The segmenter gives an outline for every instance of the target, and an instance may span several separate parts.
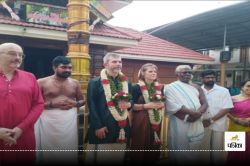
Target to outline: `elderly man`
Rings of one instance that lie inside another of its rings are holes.
[[[5,43],[0,45],[0,106],[1,104],[0,113],[0,132],[4,134],[0,134],[0,149],[5,151],[0,151],[0,164],[13,163],[27,163],[34,164],[35,158],[35,143],[34,124],[42,112],[44,103],[40,90],[35,77],[33,74],[17,69],[21,65],[23,58],[23,52],[22,48],[18,45],[13,43]],[[15,150],[27,150],[25,151],[13,151]]]
[[[77,80],[70,78],[72,70],[72,65],[70,59],[64,56],[57,56],[52,61],[54,73],[53,75],[43,78],[39,79],[38,83],[42,92],[43,97],[45,101],[44,105],[45,109],[41,116],[36,124],[36,130],[37,150],[53,150],[51,151],[40,151],[37,153],[38,163],[60,163],[67,164],[65,163],[76,164],[77,162],[78,139],[77,120],[77,107],[83,106],[85,102],[84,103],[82,92],[81,94],[80,84]],[[66,152],[52,151],[55,150],[74,150],[72,151]]]
[[[178,80],[170,84],[165,86],[164,90],[164,94],[166,97],[166,113],[169,117],[169,125],[168,144],[170,150],[178,150],[169,152],[169,158],[172,163],[183,164],[191,164],[197,162],[200,157],[199,152],[188,152],[191,150],[199,150],[201,141],[204,135],[204,130],[201,119],[202,115],[206,110],[208,106],[203,92],[201,88],[197,85],[191,83],[190,81],[192,74],[190,66],[186,65],[181,65],[176,68],[176,73]],[[179,150],[185,150],[183,151],[177,151]]]

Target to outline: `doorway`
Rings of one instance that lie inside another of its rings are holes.
[[[37,79],[41,78],[46,77],[53,74],[52,64],[52,60],[57,56],[63,56],[63,50],[50,49],[42,48],[44,49],[38,48],[24,47],[24,52],[26,56],[25,56],[23,68],[26,71],[33,73],[36,77]]]

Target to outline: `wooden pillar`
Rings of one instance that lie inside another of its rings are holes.
[[[84,95],[84,96],[86,100],[87,87],[89,79],[90,74],[89,67],[90,62],[89,49],[89,13],[90,9],[89,0],[69,0],[67,5],[68,9],[68,28],[67,32],[68,38],[68,52],[67,57],[71,58],[73,68],[72,73],[72,77],[80,82],[81,88],[81,90]],[[83,130],[84,135],[82,139],[86,138],[85,137],[86,132],[87,124],[85,124],[84,131]],[[85,120],[84,119],[84,123],[87,123]],[[80,115],[83,112],[79,112]],[[86,111],[86,109],[83,110]]]
[[[220,74],[220,85],[224,87],[225,83],[225,67],[226,63],[223,59],[223,61],[221,61],[220,71],[221,69]],[[226,47],[226,38],[227,30],[227,26],[225,23],[224,32],[223,47],[223,51],[225,51]],[[222,56],[221,54],[220,56]]]
[[[221,62],[220,69],[220,85],[224,87],[225,83],[225,63],[223,62]]]

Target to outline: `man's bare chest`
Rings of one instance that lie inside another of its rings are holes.
[[[43,92],[44,96],[49,97],[55,97],[62,96],[66,96],[71,98],[76,96],[76,88],[74,84],[70,82],[62,82],[54,81],[50,81],[49,83],[44,86]]]

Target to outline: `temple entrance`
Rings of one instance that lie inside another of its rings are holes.
[[[26,56],[25,55],[24,63],[23,67],[25,71],[31,72],[35,75],[37,79],[48,76],[53,74],[52,65],[52,60],[57,56],[61,56],[63,55],[63,51],[61,50],[52,49],[38,48],[24,47],[24,52]]]

